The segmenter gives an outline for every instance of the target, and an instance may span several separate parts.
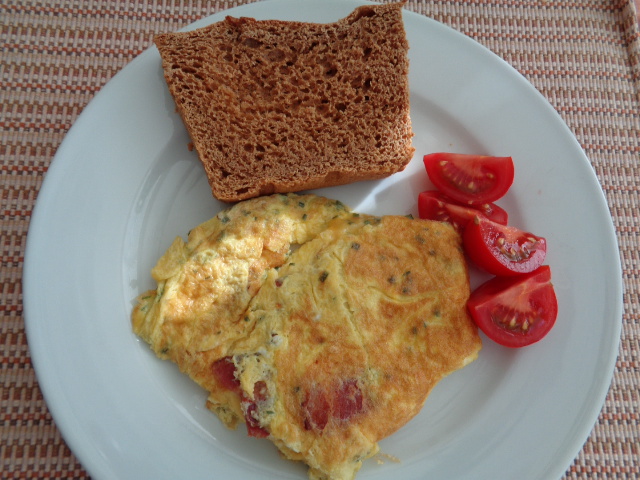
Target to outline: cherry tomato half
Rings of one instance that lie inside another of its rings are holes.
[[[551,272],[549,266],[543,266],[534,272],[516,277],[495,277],[481,285],[472,292],[467,304],[472,319],[487,336],[499,344],[509,347],[522,347],[539,341],[549,332],[555,323],[558,311],[557,299],[551,280]]]
[[[446,153],[433,153],[423,157],[426,170],[431,181],[440,191],[457,202],[472,205],[490,203],[502,197],[512,185],[514,177],[514,165],[511,157],[501,157]]]
[[[508,221],[508,215],[506,211],[500,207],[492,203],[474,206],[473,207],[461,205],[448,198],[436,190],[421,192],[418,197],[418,209],[420,218],[447,222],[452,224],[460,234],[462,233],[467,223],[472,220],[478,215],[482,215],[502,225],[506,225]]]
[[[479,267],[489,273],[500,276],[510,276],[532,272],[542,265],[546,257],[546,239],[521,230],[515,227],[501,225],[478,215],[474,220],[468,223],[463,235],[463,244],[466,252],[471,260]]]

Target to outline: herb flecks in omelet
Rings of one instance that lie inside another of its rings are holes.
[[[186,244],[174,243],[153,272],[162,295],[144,294],[133,316],[134,328],[162,358],[169,358],[211,393],[207,405],[230,427],[243,420],[251,436],[270,438],[287,458],[307,462],[311,479],[352,479],[364,460],[378,452],[377,442],[397,430],[418,413],[433,386],[444,376],[474,360],[482,344],[464,306],[469,294],[468,275],[458,235],[449,225],[397,216],[376,217],[351,213],[343,204],[313,196],[278,195],[241,203],[194,230]],[[224,230],[224,239],[211,243]]]

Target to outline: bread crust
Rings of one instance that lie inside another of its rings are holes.
[[[165,79],[207,175],[214,196],[220,200],[232,202],[267,194],[293,192],[386,177],[403,169],[413,157],[411,120],[409,115],[408,46],[402,20],[402,3],[358,7],[348,16],[334,23],[322,24],[231,17],[198,30],[157,35],[155,43],[161,55]]]

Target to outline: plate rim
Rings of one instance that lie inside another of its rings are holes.
[[[26,240],[23,270],[23,316],[29,349],[37,380],[47,405],[64,439],[81,462],[83,467],[90,473],[95,466],[85,460],[89,455],[84,452],[84,446],[78,444],[68,426],[58,423],[58,419],[66,416],[52,399],[60,395],[58,386],[53,383],[50,376],[45,374],[48,370],[45,359],[41,358],[39,349],[34,350],[32,346],[37,345],[40,339],[31,313],[33,298],[37,297],[33,290],[33,278],[37,278],[37,266],[32,263],[35,245],[39,239],[34,238],[32,231],[38,232],[41,228],[43,212],[48,206],[42,203],[47,199],[56,179],[62,176],[62,171],[70,166],[66,151],[72,148],[77,125],[81,125],[91,114],[99,101],[107,95],[115,79],[126,69],[136,62],[152,54],[155,47],[150,46],[125,66],[105,84],[97,94],[92,97],[65,136],[58,148],[45,175],[35,203]],[[427,16],[404,9],[403,13],[420,21],[429,23],[445,30],[450,34],[461,37],[500,62],[519,78],[532,92],[552,110],[565,130],[564,134],[572,139],[584,162],[591,167],[589,160],[570,128],[545,97],[516,69],[485,46],[451,27]],[[616,253],[617,262],[610,266],[616,273],[615,284],[612,289],[616,292],[616,312],[611,316],[616,318],[617,334],[611,338],[610,348],[618,352],[622,327],[622,318],[624,309],[622,271],[618,241],[614,224],[610,214],[607,234],[610,246]],[[607,382],[601,382],[598,394],[599,400],[591,403],[591,412],[588,416],[594,418],[592,423],[583,425],[581,431],[578,435],[586,441],[595,424],[605,402],[613,377],[618,353],[609,360]],[[224,16],[248,14],[257,4],[253,3],[223,10],[198,20],[183,28],[195,28],[212,22]],[[608,202],[597,176],[593,170],[593,177],[596,181],[602,196],[601,200],[608,209]],[[580,446],[573,455],[566,454],[563,463],[567,469],[579,452]],[[290,4],[294,0],[269,0],[267,4]],[[348,0],[348,4],[355,6],[373,2]]]

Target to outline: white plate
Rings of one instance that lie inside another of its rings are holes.
[[[153,285],[148,271],[174,238],[213,215],[223,206],[213,199],[196,154],[186,150],[189,140],[164,83],[158,52],[153,48],[143,53],[107,84],[80,116],[58,151],[40,193],[29,232],[24,273],[24,299],[27,333],[34,365],[48,405],[68,445],[95,479],[306,478],[304,466],[281,460],[269,441],[247,438],[243,429],[230,433],[204,408],[205,394],[170,363],[160,361],[130,332],[129,315],[134,296]],[[560,308],[558,324],[541,343],[515,352],[487,341],[478,361],[439,383],[418,417],[381,444],[382,451],[399,458],[400,463],[367,461],[358,478],[500,479],[560,477],[579,451],[596,420],[611,379],[621,328],[621,271],[613,227],[602,191],[589,163],[569,129],[541,95],[513,69],[485,48],[447,27],[422,16],[405,11],[405,23],[410,45],[410,85],[416,156],[404,172],[384,180],[322,190],[322,194],[344,201],[357,211],[384,214],[416,213],[416,195],[429,186],[421,161],[422,154],[439,151],[512,155],[516,165],[516,182],[500,204],[511,213],[511,222],[546,237]],[[302,9],[299,0],[273,0],[226,11],[193,25],[198,27],[227,15],[329,22],[347,15],[358,3],[341,0],[307,2]]]

